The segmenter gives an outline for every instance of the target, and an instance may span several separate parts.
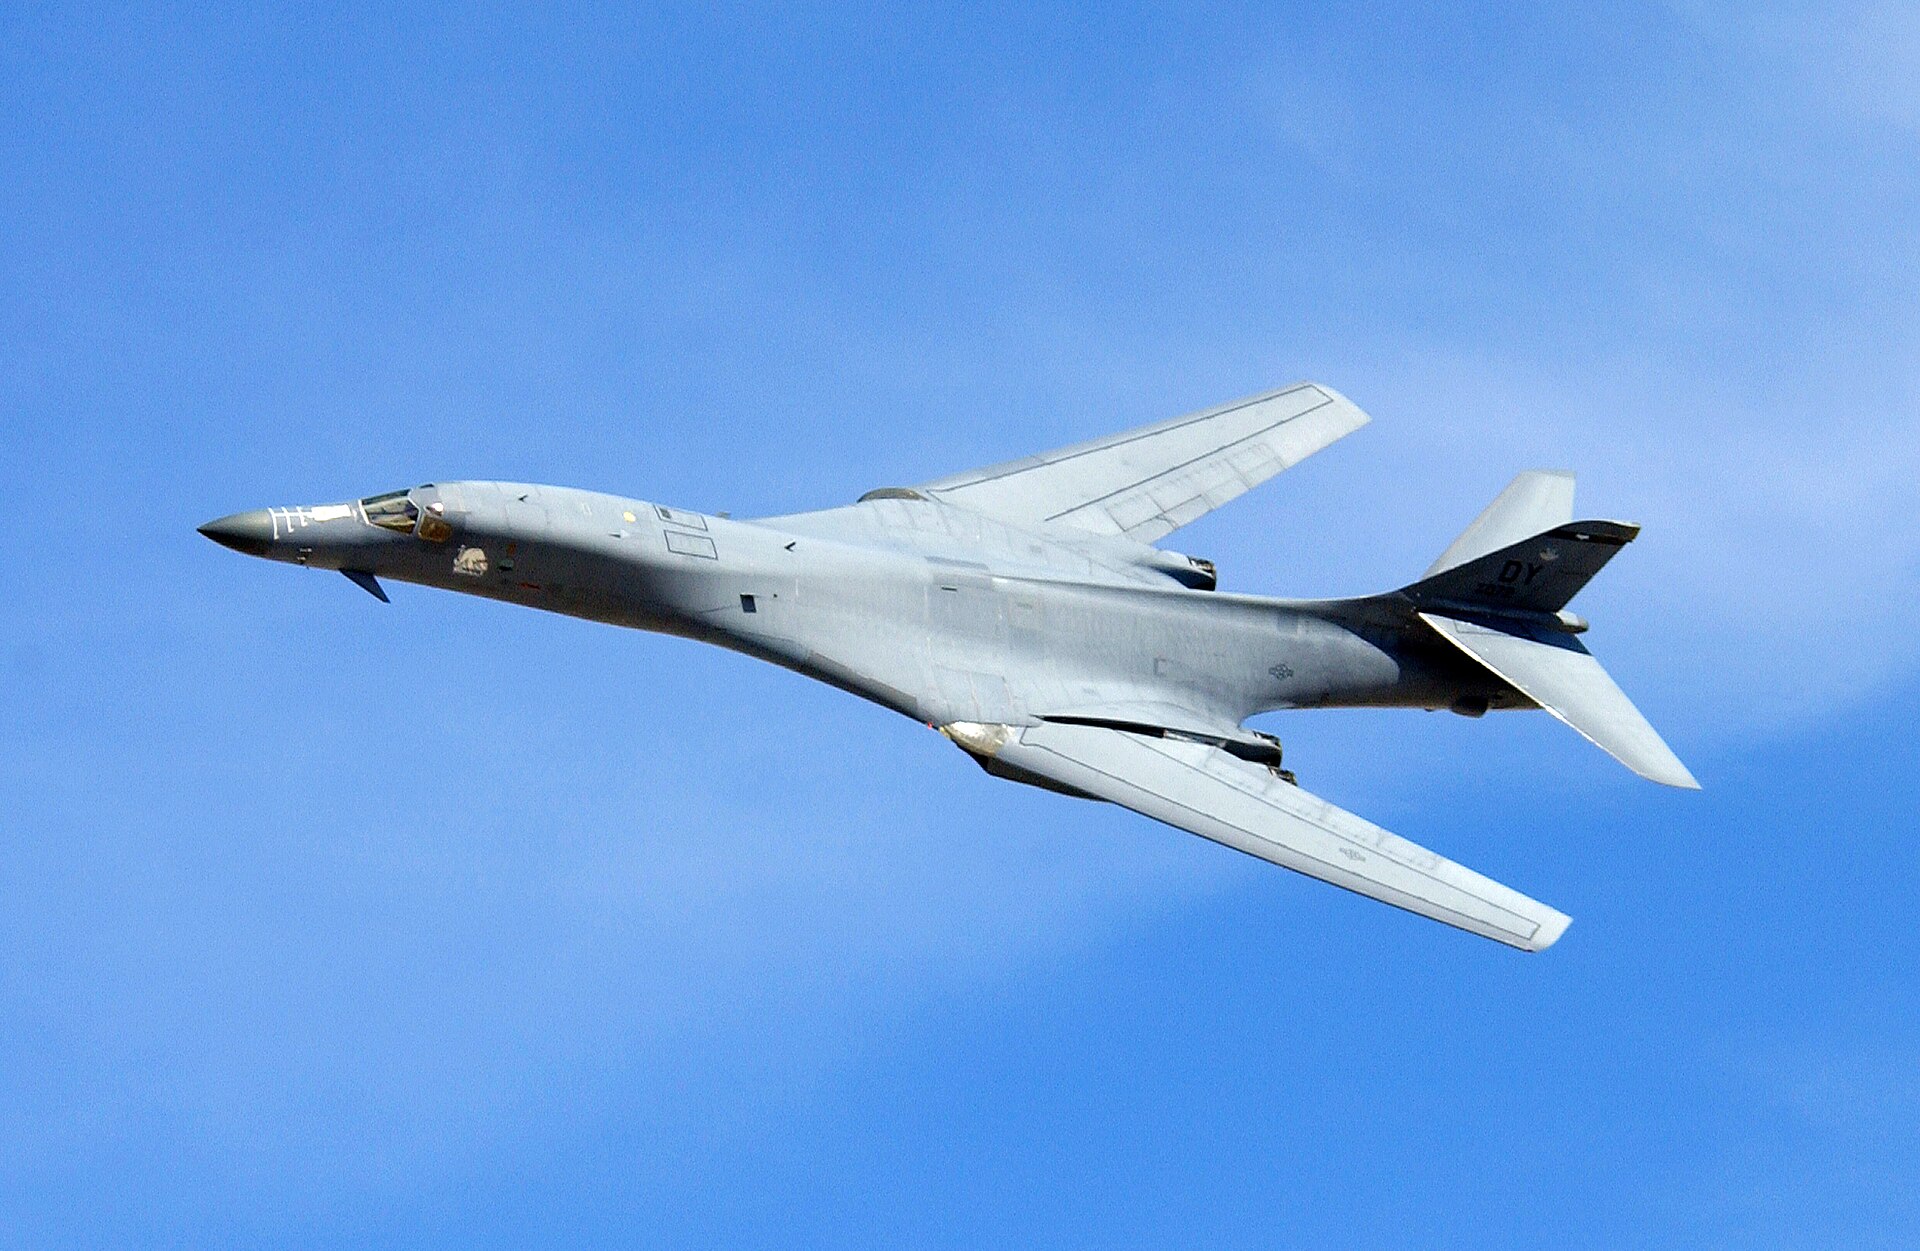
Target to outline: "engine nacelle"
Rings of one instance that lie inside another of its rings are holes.
[[[1203,591],[1214,591],[1218,583],[1216,566],[1212,561],[1179,553],[1156,551],[1141,563],[1167,575],[1188,588]]]

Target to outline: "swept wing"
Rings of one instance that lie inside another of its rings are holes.
[[[997,742],[959,742],[987,758],[991,771],[1109,801],[1270,862],[1517,948],[1538,952],[1555,942],[1570,922],[1570,917],[1345,811],[1211,744],[1092,726],[1046,723],[1022,728],[1005,727]]]
[[[944,477],[916,488],[923,493],[986,514],[1019,523],[1056,523],[1151,544],[1367,423],[1367,414],[1330,388],[1305,382],[1200,412],[1015,461]]]

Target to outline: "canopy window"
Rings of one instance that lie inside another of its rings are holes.
[[[361,506],[369,523],[398,533],[412,534],[421,512],[411,500],[407,491],[397,491],[362,499]]]

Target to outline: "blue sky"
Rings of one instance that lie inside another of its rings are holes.
[[[9,1245],[1056,1245],[1905,1246],[1920,1238],[1920,969],[1916,969],[1916,574],[1920,572],[1920,24],[1905,5],[1016,8],[336,12],[7,9],[0,22],[0,450],[14,492],[0,611],[0,1242]],[[1177,537],[1247,592],[1354,594],[1408,581],[1519,468],[1576,467],[1585,511],[1643,521],[1647,533],[1581,600],[1596,649],[1705,782],[1699,796],[1644,785],[1547,718],[1319,713],[1266,719],[1314,790],[1573,913],[1568,938],[1532,959],[1324,888],[1121,812],[993,782],[924,728],[734,655],[402,587],[384,607],[340,579],[237,558],[192,533],[218,513],[468,476],[559,482],[743,515],[809,508],[1173,414],[1304,376],[1328,381],[1375,414],[1372,427]]]

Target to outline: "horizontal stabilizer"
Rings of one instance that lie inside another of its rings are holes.
[[[1280,779],[1268,767],[1243,760],[1211,744],[1084,725],[1043,724],[1017,729],[1010,727],[951,727],[950,735],[1012,776],[1042,779],[1059,789],[1109,801],[1275,864],[1520,949],[1538,952],[1555,942],[1571,921],[1566,915],[1393,834]]]
[[[1451,545],[1425,574],[1429,577],[1572,521],[1575,479],[1571,472],[1535,470],[1520,473]]]
[[[1579,640],[1563,633],[1502,623],[1503,628],[1421,612],[1420,617],[1451,643],[1642,777],[1671,786],[1697,790],[1700,784]]]

